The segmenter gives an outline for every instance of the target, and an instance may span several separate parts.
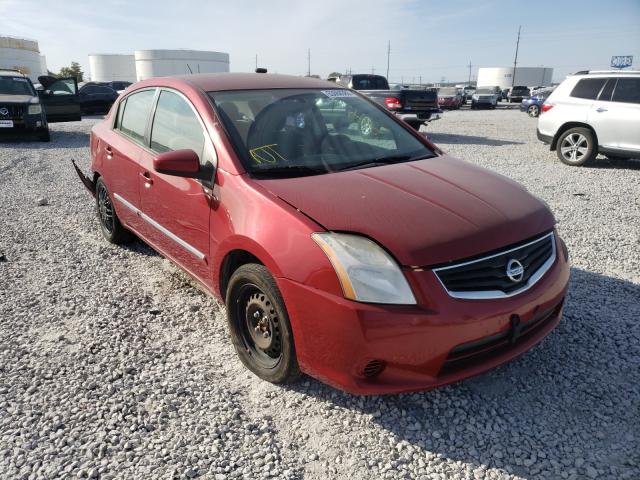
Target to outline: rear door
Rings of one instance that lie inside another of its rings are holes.
[[[211,199],[210,190],[213,186],[215,155],[209,136],[199,115],[188,99],[179,92],[169,89],[161,89],[155,109],[150,130],[150,149],[142,152],[141,162],[142,174],[139,178],[139,186],[143,215],[152,227],[149,234],[152,243],[206,285],[212,285],[212,270],[209,264],[210,246],[209,231],[210,205]],[[153,170],[153,158],[158,154],[179,149],[191,149],[197,153],[201,164],[201,168],[210,172],[210,179],[206,181],[161,174]]]
[[[78,93],[77,81],[74,77],[60,78],[56,78],[49,76],[40,76],[38,79],[44,88],[38,92],[41,102],[45,109],[46,118],[49,123],[69,121],[77,121],[81,120],[81,111]]]
[[[123,99],[119,104],[113,129],[108,137],[103,139],[98,147],[103,159],[103,176],[112,195],[119,218],[138,233],[145,235],[145,224],[139,215],[141,203],[139,189],[139,177],[141,173],[140,160],[148,134],[149,120],[156,91],[155,87],[134,92]]]
[[[609,79],[590,111],[589,122],[596,132],[599,145],[605,148],[640,153],[640,78],[626,77],[619,77]]]

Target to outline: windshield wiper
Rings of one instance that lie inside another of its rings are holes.
[[[358,163],[348,165],[345,167],[338,169],[338,171],[345,171],[391,164],[413,161],[432,157],[434,155],[428,154],[423,155],[413,156],[407,155],[398,155],[366,160]]]
[[[255,175],[280,177],[297,176],[305,176],[329,173],[324,167],[316,167],[305,165],[284,165],[280,166],[265,168],[255,168],[250,172]]]

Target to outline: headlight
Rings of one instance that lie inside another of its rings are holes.
[[[472,99],[474,100],[478,100],[479,98],[479,96],[475,94],[473,96],[472,94]]]
[[[39,114],[42,112],[42,108],[41,104],[35,104],[33,105],[29,105],[28,108],[28,114],[31,115]]]
[[[393,304],[416,304],[415,298],[404,275],[395,261],[388,253],[372,240],[359,235],[338,233],[313,233],[312,238],[322,249],[329,259],[340,281],[345,298],[363,302]]]

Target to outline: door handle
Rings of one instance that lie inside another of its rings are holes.
[[[107,159],[111,160],[113,156],[113,152],[110,146],[106,146],[105,149],[105,150],[107,154]]]
[[[600,107],[597,110],[596,108],[596,112],[600,113],[608,111],[607,109]]]
[[[150,188],[153,183],[153,180],[150,175],[149,172],[146,172],[138,174],[144,179],[146,188]]]

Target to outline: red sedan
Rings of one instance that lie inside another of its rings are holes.
[[[174,262],[226,304],[231,337],[241,361],[260,378],[277,383],[293,382],[303,372],[341,389],[360,394],[388,393],[427,389],[475,375],[510,360],[542,340],[560,321],[569,275],[567,250],[554,228],[554,219],[547,207],[518,184],[499,175],[448,156],[386,110],[354,92],[320,80],[267,74],[205,74],[145,80],[130,87],[91,133],[92,176],[80,176],[94,194],[102,233],[110,243],[128,242],[133,233]],[[375,135],[363,136],[355,120],[366,114],[378,125]]]

